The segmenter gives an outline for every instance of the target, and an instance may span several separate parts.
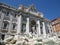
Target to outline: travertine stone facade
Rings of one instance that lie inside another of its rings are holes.
[[[28,7],[21,5],[18,9],[14,8],[2,3],[0,3],[0,32],[1,36],[0,36],[2,39],[3,40],[11,35],[14,36],[12,35],[20,34],[18,35],[23,34],[28,34],[29,33],[38,35],[36,36],[41,36],[42,35],[44,37],[49,36],[51,33],[52,32],[51,28],[50,24],[51,25],[50,21],[48,19],[44,18],[43,13],[37,11],[35,7],[33,5],[29,7]]]

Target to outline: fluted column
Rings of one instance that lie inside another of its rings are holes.
[[[21,28],[22,22],[21,24],[22,20],[22,16],[21,15],[17,17],[17,34],[20,34],[21,32]]]
[[[37,34],[40,35],[41,35],[40,25],[40,21],[38,19],[37,24]]]
[[[42,22],[43,26],[43,37],[45,38],[46,37],[46,33],[45,24],[46,23]]]
[[[26,27],[26,33],[29,33],[29,18],[27,18]]]

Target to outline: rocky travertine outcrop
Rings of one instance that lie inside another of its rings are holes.
[[[48,45],[51,44],[52,45],[54,45],[57,44],[55,45],[59,44],[60,41],[57,41],[57,40],[56,36],[48,38],[46,38],[44,39],[43,37],[41,38],[36,35],[28,34],[24,34],[26,35],[18,35],[12,36],[4,40],[5,43],[6,41],[6,44],[10,45],[8,44],[13,45],[13,44],[16,45],[46,45],[44,44]],[[52,42],[53,42],[54,43],[52,43]]]

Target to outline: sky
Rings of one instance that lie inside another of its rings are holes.
[[[0,0],[0,2],[1,2],[14,7],[17,8],[20,6],[18,5],[24,4],[22,5],[28,6],[34,4],[34,6],[36,7],[36,11],[37,9],[38,11],[43,13],[45,18],[50,19],[48,20],[52,20],[56,18],[60,17],[60,0]]]

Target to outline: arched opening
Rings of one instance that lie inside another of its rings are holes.
[[[36,22],[37,21],[33,20],[31,22],[31,28],[30,32],[35,33],[36,33]]]

